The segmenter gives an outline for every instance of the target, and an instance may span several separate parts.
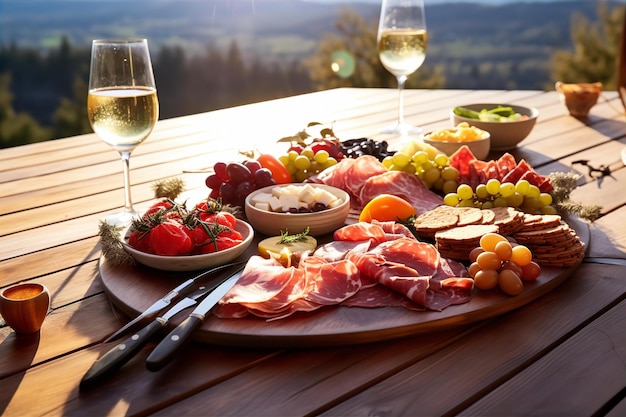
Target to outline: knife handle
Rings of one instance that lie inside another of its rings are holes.
[[[154,372],[159,370],[172,361],[176,354],[189,338],[193,331],[200,326],[203,321],[201,317],[193,314],[187,317],[184,321],[170,332],[154,349],[149,355],[146,360],[147,369]]]
[[[81,390],[90,388],[113,373],[126,363],[142,349],[154,334],[164,327],[158,320],[154,320],[136,333],[114,347],[97,360],[87,372],[81,381],[79,386]]]

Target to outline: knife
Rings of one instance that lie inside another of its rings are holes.
[[[108,343],[116,340],[133,330],[137,324],[147,319],[155,317],[158,313],[164,309],[177,299],[187,294],[193,290],[197,282],[203,279],[207,276],[228,268],[242,264],[243,262],[233,263],[223,265],[213,268],[185,281],[170,291],[163,297],[154,303],[138,316],[107,338],[103,343]]]
[[[226,293],[234,286],[241,276],[243,268],[241,268],[224,281],[214,290],[192,311],[187,319],[186,319],[174,329],[159,343],[146,359],[146,365],[148,370],[153,371],[157,371],[161,369],[172,360],[178,351],[185,343],[194,330],[200,326],[211,309],[216,306]]]
[[[201,298],[213,290],[215,286],[209,287],[201,287],[191,294],[181,300],[172,307],[164,314],[154,320],[124,341],[115,346],[96,361],[83,377],[80,383],[79,388],[83,390],[91,388],[99,382],[113,373],[127,362],[141,350],[145,346],[152,336],[168,324],[170,319],[180,312],[197,304],[197,300]]]

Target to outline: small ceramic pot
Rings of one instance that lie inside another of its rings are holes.
[[[24,334],[31,334],[39,331],[50,308],[50,295],[48,289],[43,285],[39,283],[21,283],[6,288],[0,292],[0,313],[5,322],[17,333]]]
[[[567,108],[571,116],[582,118],[587,117],[590,110],[597,102],[602,90],[602,84],[598,82],[596,83],[586,83],[568,84],[556,81],[555,86],[556,91],[559,92],[560,98]]]

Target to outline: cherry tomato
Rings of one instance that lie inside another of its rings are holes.
[[[166,221],[154,227],[150,233],[150,244],[154,254],[165,256],[176,256],[189,254],[193,248],[193,243],[191,239],[184,229],[184,225],[172,220],[166,220]]]
[[[382,194],[369,201],[360,213],[359,221],[364,222],[371,222],[372,220],[385,221],[391,221],[404,220],[412,216],[418,215],[415,209],[410,203],[403,199],[394,195],[386,194]]]
[[[148,253],[152,252],[150,246],[150,242],[149,233],[139,231],[135,229],[131,234],[127,243],[132,247],[140,251]]]
[[[155,203],[144,213],[142,217],[146,219],[150,216],[155,214],[160,211],[166,211],[172,208],[174,206],[170,202],[164,199],[159,201]]]
[[[261,154],[257,159],[261,166],[270,170],[274,179],[277,184],[287,184],[293,182],[290,174],[286,167],[282,163],[279,159],[269,154]]]

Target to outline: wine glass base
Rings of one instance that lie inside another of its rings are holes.
[[[404,135],[418,135],[422,133],[422,128],[406,123],[395,123],[384,127],[381,131],[381,133],[397,134]]]
[[[131,224],[134,219],[140,218],[140,215],[134,210],[124,210],[122,211],[105,216],[102,220],[113,226],[122,227],[127,227]]]

